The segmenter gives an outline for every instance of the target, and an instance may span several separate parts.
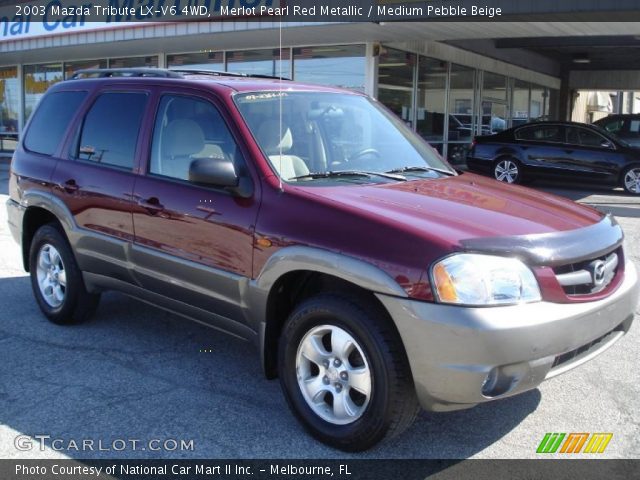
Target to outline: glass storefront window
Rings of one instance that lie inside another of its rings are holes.
[[[473,135],[473,108],[475,70],[461,65],[451,64],[449,103],[449,113],[448,136],[449,142],[470,142]]]
[[[347,45],[343,46],[330,46],[293,48],[294,64],[294,77],[296,81],[339,87],[363,92],[365,87],[365,45]]]
[[[482,109],[481,134],[493,134],[505,130],[507,127],[508,120],[507,116],[508,112],[507,105],[507,77],[487,71],[483,72],[482,97]]]
[[[224,62],[224,56],[223,52],[200,52],[196,53],[174,54],[167,55],[167,64],[168,68],[179,68],[184,67],[192,69],[214,70],[221,71],[225,71]]]
[[[33,111],[36,105],[48,88],[63,79],[63,74],[62,63],[53,63],[51,64],[25,65],[24,70],[24,117],[26,121]]]
[[[158,67],[158,56],[154,55],[154,56],[129,57],[119,58],[111,58],[109,61],[109,68],[131,68],[154,67]]]
[[[280,57],[279,49],[266,49],[264,50],[251,50],[227,52],[227,71],[257,75],[280,76],[284,78],[291,78],[290,49],[283,49]]]
[[[502,131],[507,128],[507,105],[503,103],[487,100],[482,101],[482,135],[491,135]]]
[[[489,72],[484,72],[483,77],[483,87],[482,96],[486,99],[493,99],[502,101],[506,101],[507,89],[507,77],[497,74]]]
[[[531,91],[530,118],[533,120],[549,120],[549,90],[548,88],[536,85],[532,85]]]
[[[517,126],[528,122],[529,118],[529,107],[530,103],[529,98],[529,83],[519,80],[514,80],[512,94],[512,126]]]
[[[98,59],[94,60],[90,60],[70,62],[64,62],[64,73],[65,79],[72,77],[73,73],[79,70],[88,69],[98,69],[107,68],[107,63],[108,63],[106,59]]]
[[[17,67],[0,68],[0,133],[10,133],[18,131],[18,126],[19,104],[20,94],[17,73]]]
[[[413,113],[412,109],[413,101],[413,85],[414,67],[416,63],[416,55],[412,53],[402,51],[383,47],[379,57],[378,80],[378,99],[382,103],[402,119],[408,126],[413,126]]]
[[[453,164],[464,164],[471,140],[474,134],[474,93],[476,73],[474,69],[460,65],[452,64],[450,73],[449,94],[448,134],[447,157],[448,161]]]
[[[0,152],[11,152],[15,150],[19,126],[18,121],[19,116],[20,90],[17,75],[17,67],[7,67],[5,68],[0,68]]]
[[[444,137],[445,103],[447,72],[447,63],[443,61],[423,57],[419,57],[417,96],[417,107],[416,130],[423,138],[431,143],[441,143]]]

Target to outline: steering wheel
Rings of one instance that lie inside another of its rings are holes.
[[[379,152],[379,151],[374,148],[363,148],[365,149],[360,150],[349,156],[347,160],[351,161],[366,155],[372,155],[378,158],[382,157],[381,156]]]

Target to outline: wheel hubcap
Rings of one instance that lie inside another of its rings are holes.
[[[324,325],[313,328],[307,333],[300,343],[296,357],[296,368],[298,385],[305,400],[311,409],[324,420],[337,425],[352,423],[362,416],[368,405],[371,396],[372,386],[371,372],[362,348],[348,332],[336,326]]]
[[[55,247],[49,244],[45,244],[39,249],[36,272],[37,280],[40,292],[44,300],[50,307],[57,308],[64,302],[67,282],[65,268],[61,256]]]
[[[628,171],[625,175],[624,181],[626,189],[631,192],[635,194],[640,194],[640,168],[635,168]]]
[[[507,160],[503,160],[498,163],[495,168],[494,174],[496,179],[503,182],[510,183],[514,183],[518,177],[519,173],[517,165],[513,161]]]

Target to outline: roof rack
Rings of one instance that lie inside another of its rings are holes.
[[[181,73],[189,75],[200,75],[223,76],[237,77],[256,78],[291,80],[286,77],[274,76],[262,74],[253,74],[237,72],[233,72],[213,70],[193,69],[186,68],[182,68],[176,69],[173,68],[168,71]]]
[[[285,77],[272,76],[259,74],[253,74],[212,70],[182,68],[176,69],[168,69],[147,67],[145,68],[112,68],[84,69],[73,72],[71,79],[92,78],[125,77],[148,77],[171,78],[183,78],[187,75],[198,75],[221,76],[234,77],[257,78],[291,80]]]
[[[149,67],[145,68],[116,68],[94,69],[84,69],[76,71],[70,79],[89,78],[123,77],[152,77],[175,78],[183,78],[182,75],[166,69],[152,68]]]

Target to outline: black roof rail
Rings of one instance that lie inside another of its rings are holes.
[[[235,77],[256,78],[290,80],[290,79],[286,77],[274,76],[262,74],[253,74],[237,72],[233,72],[213,70],[194,69],[184,68],[173,68],[169,71],[190,75],[200,75],[223,76]]]
[[[145,67],[147,68],[124,68],[84,69],[73,72],[71,79],[90,78],[125,77],[150,77],[173,78],[183,78],[183,75],[170,70],[157,68]]]
[[[84,69],[75,71],[70,79],[93,78],[126,77],[184,78],[185,75],[201,75],[218,76],[271,79],[291,80],[285,77],[272,76],[260,74],[253,74],[212,70],[182,68],[176,69],[169,69],[146,67],[141,68],[110,68]]]

